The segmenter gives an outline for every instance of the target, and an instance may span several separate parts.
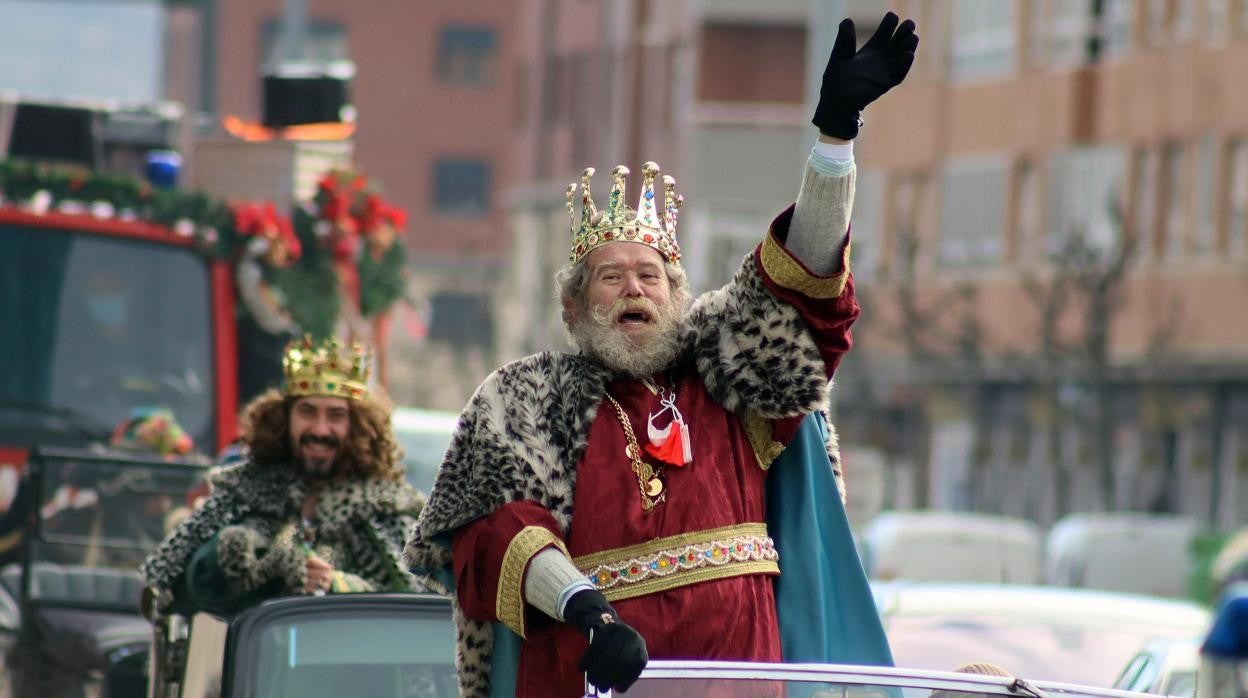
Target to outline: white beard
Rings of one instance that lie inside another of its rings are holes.
[[[613,371],[635,377],[647,377],[668,369],[680,352],[679,330],[688,304],[688,294],[674,292],[672,298],[661,307],[647,298],[619,299],[610,306],[596,306],[591,312],[581,313],[579,318],[569,329],[574,344],[587,355],[598,360]],[[653,324],[645,329],[625,332],[617,328],[618,317],[629,310],[645,310],[653,320]]]

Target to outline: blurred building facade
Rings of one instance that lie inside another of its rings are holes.
[[[411,3],[400,0],[349,3],[338,0],[209,0],[194,3],[206,28],[201,104],[215,118],[230,115],[257,122],[262,112],[261,73],[282,59],[283,18],[296,17],[302,26],[298,58],[316,61],[350,60],[356,67],[349,91],[358,115],[353,145],[356,165],[384,188],[384,195],[409,212],[407,235],[413,296],[419,300],[418,314],[402,308],[394,333],[392,391],[399,402],[457,410],[494,362],[493,340],[497,318],[491,306],[508,248],[502,193],[514,178],[512,152],[516,73],[513,65],[516,5],[480,0]]]
[[[521,4],[519,45],[521,109],[516,137],[519,184],[507,196],[513,243],[505,292],[499,296],[499,352],[506,359],[566,345],[552,277],[567,261],[572,231],[563,193],[587,165],[597,169],[593,189],[604,198],[613,166],[624,163],[635,175],[628,181],[630,205],[635,205],[641,163],[652,159],[677,180],[677,189],[685,198],[677,234],[695,291],[722,284],[761,238],[773,216],[796,195],[805,154],[815,136],[805,111],[807,0],[761,3],[734,0],[711,3],[646,0],[588,3],[565,0],[527,0]]]
[[[1003,512],[1048,522],[1069,511],[1135,509],[1184,514],[1225,529],[1248,522],[1248,315],[1241,307],[1248,298],[1248,97],[1240,87],[1248,62],[1248,4],[1237,0],[1075,0],[913,0],[889,5],[920,22],[921,52],[905,85],[866,112],[858,149],[860,195],[855,212],[855,269],[865,308],[854,351],[839,378],[842,440],[873,444],[885,452],[894,490],[909,492],[904,503]],[[853,11],[877,18],[886,4],[862,2]]]

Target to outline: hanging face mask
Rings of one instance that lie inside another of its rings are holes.
[[[117,327],[125,321],[126,313],[126,301],[122,296],[94,296],[88,299],[87,305],[89,313],[94,321],[100,325],[107,327]]]
[[[647,427],[647,435],[649,440],[644,449],[652,456],[665,463],[679,467],[689,464],[692,459],[689,428],[675,404],[675,394],[668,395],[665,393],[660,402],[662,409],[649,415]],[[656,418],[669,411],[671,412],[671,420],[667,426],[660,429],[655,426]]]

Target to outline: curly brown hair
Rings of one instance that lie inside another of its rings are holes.
[[[403,477],[402,452],[395,437],[391,420],[391,405],[385,396],[375,392],[360,399],[348,400],[350,428],[340,460],[342,466],[337,476],[397,480]],[[243,410],[241,441],[247,446],[254,461],[272,467],[296,467],[291,445],[290,426],[291,409],[299,398],[287,396],[277,389],[270,389],[251,401]]]

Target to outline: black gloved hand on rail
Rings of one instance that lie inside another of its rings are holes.
[[[619,619],[618,614],[602,594],[595,590],[586,589],[575,594],[569,599],[564,609],[564,620],[590,639],[589,646],[579,664],[579,669],[586,673],[588,681],[600,690],[625,691],[636,681],[648,661],[645,641],[637,631]]]

